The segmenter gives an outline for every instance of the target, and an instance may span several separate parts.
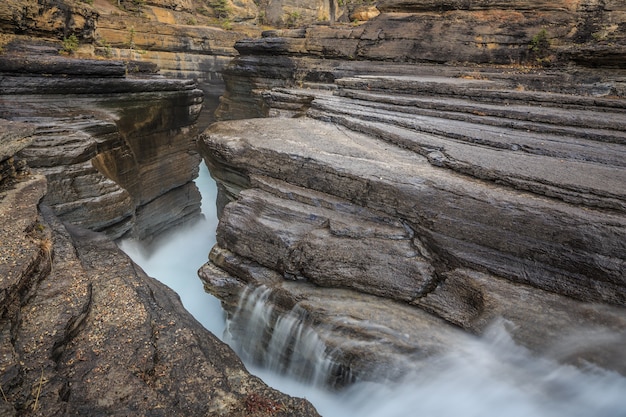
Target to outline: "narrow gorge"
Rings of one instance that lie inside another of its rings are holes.
[[[449,358],[480,340],[490,340],[510,353],[523,351],[504,372],[531,380],[547,399],[545,415],[621,415],[626,363],[626,87],[626,5],[617,0],[502,1],[394,0],[367,2],[127,1],[11,0],[0,7],[0,204],[2,217],[0,409],[3,415],[141,415],[318,416],[310,402],[280,393],[247,372],[246,366],[266,366],[354,397],[355,385],[387,381],[401,396],[426,395],[405,378],[421,374],[445,381],[444,362],[464,370],[472,355],[460,362]],[[194,181],[203,159],[218,188],[216,241],[198,275],[207,291],[219,298],[227,317],[227,346],[189,315],[174,292],[148,276],[116,247],[115,240],[133,238],[148,246],[176,227],[199,223],[201,195]],[[585,395],[559,375],[565,369],[609,379],[604,394]],[[480,381],[478,366],[467,372]],[[512,402],[520,413],[529,405]]]

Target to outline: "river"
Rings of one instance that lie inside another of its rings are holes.
[[[314,404],[323,417],[363,417],[480,417],[529,417],[626,417],[626,378],[618,374],[589,366],[585,369],[559,364],[551,360],[538,357],[513,342],[502,326],[496,325],[481,338],[469,338],[465,345],[456,347],[450,354],[432,360],[416,374],[411,374],[401,381],[373,383],[359,383],[341,392],[331,392],[323,388],[298,382],[293,378],[278,375],[266,369],[259,369],[248,363],[248,368],[272,386],[291,395],[306,398]],[[224,337],[225,318],[218,300],[204,291],[196,272],[207,259],[208,254],[215,241],[217,218],[215,207],[216,187],[203,163],[197,183],[203,195],[202,212],[206,218],[194,224],[184,226],[160,239],[156,246],[149,251],[139,242],[127,240],[120,243],[120,247],[149,274],[174,289],[180,296],[185,307],[209,330],[219,337]]]

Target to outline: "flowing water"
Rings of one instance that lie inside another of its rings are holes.
[[[138,241],[130,239],[122,240],[119,244],[120,248],[126,253],[151,276],[157,279],[171,288],[178,293],[186,309],[206,328],[218,336],[222,334],[224,327],[224,314],[219,300],[204,291],[202,283],[197,275],[197,271],[208,259],[208,255],[215,242],[215,233],[217,222],[217,214],[215,204],[217,193],[217,188],[207,169],[203,162],[200,166],[200,173],[196,183],[202,194],[202,213],[205,217],[192,224],[182,226],[173,231],[162,236],[148,247]]]
[[[371,383],[358,383],[340,392],[327,391],[320,383],[333,368],[332,356],[327,353],[322,341],[313,330],[303,325],[297,310],[277,318],[265,303],[267,292],[262,289],[245,291],[238,310],[227,326],[218,300],[204,292],[196,271],[204,263],[215,240],[216,216],[214,206],[215,186],[203,164],[198,184],[203,196],[205,220],[182,228],[162,239],[160,244],[149,252],[139,242],[125,241],[120,245],[148,274],[160,280],[178,292],[185,306],[205,327],[231,344],[243,358],[250,370],[281,391],[310,400],[324,417],[410,417],[502,417],[626,417],[626,378],[618,374],[591,367],[580,369],[535,356],[512,341],[503,326],[495,324],[481,339],[472,338],[446,355],[432,359],[417,372],[407,375],[402,381]],[[270,338],[263,343],[268,346],[267,353],[255,350],[263,337]],[[246,338],[235,338],[234,327],[244,328]],[[268,337],[267,326],[273,331]]]

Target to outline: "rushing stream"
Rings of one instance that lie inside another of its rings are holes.
[[[275,388],[294,396],[304,397],[311,401],[323,417],[406,417],[410,416],[423,417],[502,417],[626,417],[626,378],[618,374],[590,367],[583,370],[537,357],[513,342],[502,326],[494,326],[482,339],[472,339],[449,354],[432,360],[417,373],[411,374],[402,381],[374,383],[359,383],[339,393],[330,392],[312,383],[301,383],[291,377],[281,376],[266,369],[259,369],[248,362],[249,369]],[[205,293],[195,271],[206,261],[208,253],[215,240],[216,215],[214,206],[216,187],[203,164],[197,184],[203,195],[203,212],[206,218],[196,224],[183,227],[166,237],[149,253],[138,242],[124,241],[120,245],[148,274],[164,282],[179,294],[186,308],[208,329],[219,337],[224,334],[225,324],[223,312],[217,299]],[[269,356],[261,362],[282,372],[290,371],[278,365],[274,355],[280,352],[281,344],[295,328],[299,337],[309,337],[300,344],[305,348],[319,347],[315,335],[302,328],[293,317],[286,317],[282,322]],[[263,323],[263,292],[250,292],[249,297],[243,299],[240,308],[252,309],[256,321],[253,326],[258,332]],[[291,374],[305,373],[313,375],[308,381],[320,380],[318,372],[329,367],[328,362],[314,368],[296,368],[303,363],[295,359]],[[230,339],[227,331],[226,339],[244,357],[257,355],[248,350],[255,342],[249,333],[248,344]],[[316,350],[305,355],[319,355],[320,361],[329,361],[322,351]]]
[[[217,223],[217,213],[215,205],[217,191],[215,183],[211,177],[205,164],[203,162],[200,166],[200,173],[196,183],[202,194],[202,211],[204,218],[193,224],[182,226],[176,230],[161,237],[148,249],[140,242],[128,239],[120,242],[119,246],[125,252],[150,275],[168,286],[178,293],[186,309],[206,328],[220,337],[224,329],[224,315],[219,300],[204,291],[202,283],[197,275],[197,271],[208,259],[208,254],[215,243],[215,231]]]

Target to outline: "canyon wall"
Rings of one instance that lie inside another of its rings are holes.
[[[336,78],[354,74],[380,73],[388,63],[409,64],[400,70],[400,65],[393,65],[394,73],[413,74],[411,64],[446,64],[434,71],[450,72],[449,66],[466,66],[466,73],[472,73],[472,66],[481,65],[498,66],[512,84],[516,77],[519,87],[560,92],[577,92],[585,94],[623,94],[625,82],[622,69],[626,68],[626,6],[621,2],[565,1],[528,4],[522,1],[494,2],[454,2],[438,1],[416,2],[377,2],[377,9],[383,13],[366,22],[330,26],[314,25],[301,29],[265,31],[261,38],[237,41],[236,48],[240,53],[225,70],[227,89],[218,110],[219,119],[266,116],[268,109],[260,95],[264,89],[280,86],[302,86],[309,82],[331,82]]]
[[[37,127],[34,142],[18,154],[35,170],[48,178],[48,189],[44,200],[62,220],[97,231],[103,231],[113,238],[122,237],[151,238],[173,226],[193,219],[199,215],[200,195],[192,180],[197,176],[199,159],[195,149],[195,122],[202,105],[202,94],[191,81],[176,81],[151,77],[134,79],[125,77],[127,66],[120,62],[79,60],[68,60],[53,54],[39,56],[17,56],[3,59],[0,102],[0,114],[3,119],[27,122]]]
[[[318,416],[306,401],[292,399],[269,388],[257,378],[250,376],[232,351],[200,325],[183,307],[177,295],[164,285],[149,277],[105,236],[76,226],[61,223],[44,202],[47,194],[45,176],[30,171],[16,153],[39,140],[38,126],[16,122],[0,121],[0,298],[0,383],[3,400],[0,404],[0,414],[54,416],[77,415],[107,416],[140,415],[222,415],[231,416],[254,415],[289,415]]]
[[[268,31],[262,38],[238,41],[239,55],[224,73],[227,90],[217,114],[224,121],[213,125],[202,134],[203,155],[219,185],[222,210],[215,248],[200,273],[208,290],[221,298],[232,316],[247,286],[267,286],[275,312],[296,312],[322,336],[337,365],[331,385],[402,373],[434,354],[447,351],[462,331],[478,336],[500,322],[517,342],[556,360],[582,364],[589,362],[625,373],[619,346],[626,340],[626,240],[625,113],[624,7],[619,2],[472,2],[378,2],[381,15],[361,25]]]
[[[115,246],[112,239],[131,236],[146,241],[177,225],[198,219],[201,197],[194,183],[200,160],[196,147],[197,127],[205,90],[221,89],[218,71],[235,52],[232,45],[242,32],[189,25],[181,21],[169,22],[165,7],[179,8],[174,4],[54,1],[8,1],[0,6],[0,359],[1,415],[229,415],[279,415],[318,416],[309,402],[284,396],[249,374],[234,353],[186,312],[176,294],[147,275]]]
[[[232,353],[188,317],[173,294],[149,278],[117,251],[108,239],[80,227],[119,236],[149,237],[198,215],[199,195],[192,182],[199,159],[194,142],[203,92],[214,95],[221,89],[221,68],[234,57],[224,74],[226,91],[217,114],[223,121],[205,130],[200,145],[220,189],[221,215],[216,244],[200,274],[208,289],[221,298],[231,317],[248,286],[268,286],[275,313],[294,312],[319,333],[336,363],[328,382],[334,385],[398,375],[470,335],[482,335],[493,325],[503,325],[517,342],[554,359],[579,364],[591,363],[625,373],[622,349],[626,337],[624,177],[625,9],[621,1],[391,1],[362,6],[352,2],[255,4],[244,2],[149,1],[92,2],[11,0],[0,6],[0,88],[2,208],[2,382],[6,413],[46,410],[58,415],[96,410],[103,415],[140,414],[158,404],[165,414],[316,415],[309,404],[274,393],[246,373]]]

